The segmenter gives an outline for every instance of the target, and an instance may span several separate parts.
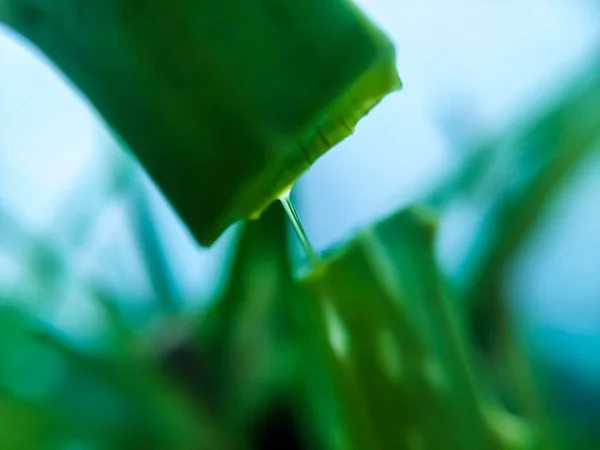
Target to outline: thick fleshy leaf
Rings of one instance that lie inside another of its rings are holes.
[[[286,224],[283,210],[280,205],[273,205],[256,221],[249,221],[243,225],[226,288],[186,335],[164,353],[163,364],[166,372],[189,392],[191,397],[209,403],[211,410],[225,421],[236,436],[240,436],[254,448],[302,448],[318,439],[313,423],[306,417],[297,387],[304,373],[310,369],[299,363],[299,343],[302,339],[295,318],[295,307],[300,301],[297,287],[292,278],[288,254]]]
[[[343,448],[370,449],[411,448],[444,449],[525,449],[534,444],[533,435],[527,424],[500,408],[480,383],[467,336],[438,276],[433,250],[435,224],[425,210],[414,208],[399,213],[363,232],[347,246],[331,255],[304,280],[308,293],[306,301],[310,311],[320,353],[326,362],[338,402],[338,412],[341,418],[341,439]]]
[[[351,133],[355,125],[382,97],[401,86],[395,67],[395,50],[385,36],[349,0],[232,0],[208,1],[188,0],[162,1],[111,0],[91,3],[72,0],[8,0],[2,3],[2,19],[32,41],[74,82],[139,159],[202,244],[211,244],[232,222],[258,214],[297,179],[319,156]]]

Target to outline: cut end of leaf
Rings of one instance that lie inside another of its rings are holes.
[[[351,86],[346,90],[298,136],[294,142],[289,144],[289,148],[274,150],[293,157],[288,160],[282,161],[283,167],[273,165],[256,180],[256,186],[246,186],[244,191],[240,196],[239,204],[244,205],[256,204],[250,197],[263,198],[258,209],[251,211],[243,211],[236,217],[228,217],[220,228],[225,228],[240,218],[256,218],[285,191],[290,189],[299,177],[321,156],[345,139],[353,134],[358,123],[387,96],[402,89],[403,85],[396,69],[395,48],[389,43],[382,49],[381,54],[368,70]],[[215,231],[219,235],[222,231]]]
[[[10,0],[11,26],[38,46],[84,94],[148,172],[201,245],[210,246],[233,222],[257,216],[321,156],[353,132],[357,122],[388,94],[401,86],[395,63],[393,43],[349,0],[304,0],[300,2],[282,2],[278,0],[226,0],[214,2],[176,0],[166,3],[157,1],[109,0],[86,10],[84,28],[77,19],[76,2],[26,2]]]

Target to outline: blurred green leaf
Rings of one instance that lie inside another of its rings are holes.
[[[473,245],[487,250],[475,263],[477,270],[468,288],[467,301],[474,303],[489,297],[488,292],[493,293],[505,265],[521,246],[545,214],[555,194],[561,187],[571,172],[595,147],[600,141],[600,62],[596,61],[573,82],[564,89],[565,94],[538,119],[494,143],[494,148],[488,151],[496,153],[509,152],[511,156],[504,156],[513,163],[509,166],[510,171],[504,178],[505,182],[500,191],[495,194],[491,211],[488,215],[479,236],[474,239]],[[478,179],[485,184],[485,177],[494,176],[488,173]]]
[[[164,315],[172,315],[179,310],[183,297],[180,291],[171,266],[165,251],[164,244],[161,240],[154,215],[151,210],[148,195],[139,177],[137,183],[133,183],[129,190],[131,207],[129,209],[132,223],[144,264],[160,309]]]
[[[176,387],[160,376],[152,360],[143,354],[111,355],[100,356],[87,354],[73,347],[47,327],[13,309],[1,308],[0,313],[0,339],[3,345],[0,349],[0,412],[7,429],[0,433],[0,447],[14,449],[46,448],[45,445],[76,440],[100,444],[101,448],[190,449],[232,448],[230,439],[210,415],[197,402],[192,406]],[[37,444],[30,443],[37,438]]]
[[[465,289],[465,298],[475,339],[486,358],[492,378],[501,385],[503,397],[521,402],[527,416],[543,429],[547,447],[552,449],[560,434],[568,433],[561,418],[553,408],[543,388],[543,376],[532,362],[530,353],[523,343],[521,334],[504,301],[502,290],[505,269],[539,225],[550,214],[554,199],[569,180],[574,169],[583,163],[600,142],[600,61],[596,58],[556,95],[554,101],[534,119],[519,124],[502,135],[487,142],[459,170],[451,186],[442,187],[440,193],[445,193],[447,199],[466,198],[488,203],[481,226],[472,240],[465,261],[470,270]]]
[[[235,434],[244,437],[250,448],[306,448],[311,425],[304,423],[296,392],[300,372],[297,327],[294,316],[294,303],[298,302],[297,289],[292,279],[286,241],[286,224],[281,205],[272,205],[259,220],[246,223],[242,231],[227,286],[224,292],[192,328],[191,332],[182,338],[166,351],[164,363],[167,372],[182,382],[195,398],[209,402],[212,411],[225,419]]]
[[[518,449],[531,448],[534,441],[533,434],[526,423],[502,410],[477,379],[477,370],[467,335],[442,286],[434,259],[433,244],[435,224],[427,212],[417,207],[399,213],[359,234],[354,241],[325,259],[304,281],[309,293],[306,298],[321,355],[329,368],[344,424],[341,448],[371,449],[408,448]]]

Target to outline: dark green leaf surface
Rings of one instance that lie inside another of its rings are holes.
[[[433,253],[434,222],[425,210],[414,208],[399,213],[363,232],[345,248],[331,255],[304,280],[308,293],[306,300],[309,306],[320,353],[326,363],[335,388],[342,424],[341,448],[364,449],[415,448],[432,449],[530,449],[534,442],[533,433],[524,422],[502,410],[479,382],[470,345],[459,318],[446,298],[438,275]]]
[[[299,362],[299,343],[303,338],[297,325],[294,310],[300,300],[296,286],[292,279],[287,244],[286,222],[281,205],[272,205],[259,220],[245,223],[241,232],[226,290],[192,328],[191,333],[167,351],[163,357],[165,370],[182,384],[193,398],[209,402],[211,411],[223,418],[236,436],[242,436],[249,448],[262,449],[270,439],[281,444],[274,448],[295,448],[315,440],[318,432],[306,416],[300,392],[297,388],[304,373],[311,370]],[[280,428],[278,436],[269,436],[274,428]]]
[[[0,420],[3,426],[0,436],[0,448],[19,450],[50,448],[63,448],[70,442],[78,442],[96,448],[196,449],[201,448],[230,448],[229,439],[220,433],[218,424],[197,404],[191,409],[189,402],[178,393],[179,389],[160,377],[150,361],[132,353],[123,357],[91,355],[76,349],[72,345],[48,328],[7,307],[1,307],[0,312],[0,341]]]
[[[73,81],[132,150],[202,244],[211,244],[232,222],[259,214],[323,153],[351,133],[358,120],[387,94],[401,86],[395,68],[395,50],[387,39],[349,0],[237,0],[205,1],[110,0],[101,2],[82,2],[74,0],[50,0],[43,2],[8,0],[1,18],[33,42]]]

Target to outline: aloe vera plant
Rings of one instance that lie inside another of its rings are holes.
[[[408,207],[365,228],[297,276],[287,250],[288,238],[282,209],[269,204],[322,154],[351,133],[358,121],[388,93],[400,87],[393,48],[385,35],[348,0],[154,1],[0,0],[0,19],[34,43],[76,85],[151,174],[201,244],[211,244],[232,221],[263,214],[242,227],[224,289],[206,309],[189,314],[181,308],[184,292],[179,289],[146,198],[136,183],[126,183],[135,238],[149,275],[156,328],[139,326],[108,290],[88,286],[105,319],[101,349],[79,349],[77,339],[59,334],[42,314],[7,306],[9,299],[0,298],[0,447],[12,450],[94,448],[191,449],[480,450],[592,450],[600,446],[592,433],[579,438],[569,422],[551,413],[526,349],[514,327],[499,288],[504,268],[530,235],[565,178],[600,140],[599,89],[597,63],[537,120],[504,137],[492,139],[431,202],[443,213],[445,203],[476,192],[494,176],[498,154],[510,161],[511,182],[492,194],[491,213],[473,241],[473,270],[464,290],[450,284],[440,272],[434,248],[438,214],[423,206]],[[2,209],[0,227],[3,248],[17,248],[27,240],[42,267],[28,276],[56,286],[62,281],[59,266],[64,255],[43,237],[28,234]]]

